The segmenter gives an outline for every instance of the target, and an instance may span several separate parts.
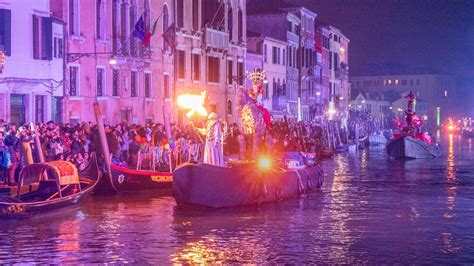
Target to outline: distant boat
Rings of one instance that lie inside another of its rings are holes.
[[[429,158],[433,158],[441,156],[441,152],[438,145],[432,144],[428,142],[415,138],[411,136],[404,136],[389,141],[387,145],[387,152],[390,157],[395,158],[423,159]]]
[[[257,205],[263,203],[277,202],[277,201],[296,197],[309,191],[316,190],[321,187],[324,179],[321,167],[318,165],[308,167],[302,166],[296,166],[292,169],[272,169],[267,172],[261,171],[255,164],[250,163],[229,167],[221,167],[205,164],[187,164],[177,167],[173,173],[173,193],[178,205],[185,206],[201,206],[213,208],[219,208],[236,207]]]
[[[44,163],[36,163],[25,167],[21,170],[17,189],[12,191],[15,196],[0,196],[0,218],[5,219],[18,219],[29,218],[49,213],[55,213],[61,211],[66,211],[78,206],[92,195],[100,177],[95,157],[93,155],[91,162],[87,168],[78,174],[77,168],[72,163],[64,161],[55,161]]]
[[[396,120],[395,124],[399,129],[400,133],[393,134],[393,138],[387,143],[386,149],[389,156],[393,158],[402,158],[417,159],[432,158],[441,156],[441,152],[438,145],[434,143],[433,139],[428,133],[420,132],[423,122],[420,118],[417,117],[414,109],[415,95],[411,91],[406,97],[408,100],[408,106],[405,112],[406,116],[406,120]]]

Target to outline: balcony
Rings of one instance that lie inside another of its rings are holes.
[[[208,47],[223,50],[228,50],[229,44],[229,34],[225,32],[209,28],[205,28],[204,33],[204,37],[205,45]]]
[[[287,31],[287,40],[290,44],[290,42],[298,44],[299,42],[299,36],[296,34],[292,32]]]
[[[147,60],[151,58],[151,51],[150,47],[143,47],[136,39],[132,37],[133,38],[117,38],[113,39],[113,46],[114,56],[124,60],[117,60],[118,64],[119,63],[128,59],[138,59]]]

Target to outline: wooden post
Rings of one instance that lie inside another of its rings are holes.
[[[100,106],[98,102],[96,102],[93,104],[95,116],[97,123],[100,138],[104,159],[106,164],[107,170],[110,175],[111,171],[111,167],[110,154],[108,145],[103,121]]]

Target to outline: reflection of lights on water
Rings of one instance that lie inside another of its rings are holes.
[[[221,263],[225,260],[225,255],[223,251],[218,251],[211,248],[207,246],[203,241],[198,241],[200,242],[187,243],[186,247],[180,253],[172,255],[172,259],[171,259],[173,263],[180,263],[185,262],[195,264],[217,263]],[[208,239],[207,241],[212,241],[212,239]]]

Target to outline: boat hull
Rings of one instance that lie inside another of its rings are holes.
[[[0,197],[0,219],[24,219],[44,215],[66,211],[68,211],[80,206],[80,204],[90,198],[94,192],[101,178],[95,158],[93,159],[87,168],[79,173],[79,178],[82,189],[81,191],[74,194],[55,199],[31,202],[23,202],[18,198],[4,195]],[[9,194],[13,192],[11,190]]]
[[[120,167],[113,164],[111,166],[111,172],[109,176],[108,180],[104,180],[104,184],[102,184],[103,188],[105,186],[107,190],[115,192],[128,192],[150,190],[150,191],[157,190],[171,190],[172,186],[172,174],[168,172],[156,172],[150,171],[136,170]]]
[[[439,157],[441,153],[438,146],[433,144],[428,143],[411,137],[407,136],[396,139],[390,140],[387,145],[387,153],[390,157],[395,158],[425,159]]]
[[[246,206],[257,205],[263,203],[275,202],[284,199],[293,198],[312,190],[316,190],[322,186],[323,180],[323,174],[320,166],[291,171],[276,171],[265,173],[258,172],[254,167],[242,166],[227,168],[204,164],[187,164],[177,168],[173,173],[173,190],[174,196],[178,205],[192,205],[203,206],[213,208],[220,208]]]
[[[387,143],[387,139],[382,135],[370,135],[368,138],[369,145],[372,146],[378,146],[383,145],[384,147]]]

